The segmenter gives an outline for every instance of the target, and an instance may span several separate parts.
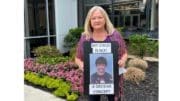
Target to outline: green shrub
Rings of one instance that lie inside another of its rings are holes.
[[[41,46],[36,48],[33,50],[33,51],[36,56],[37,56],[36,58],[36,62],[42,64],[53,64],[53,65],[61,62],[65,62],[69,60],[69,57],[66,57],[62,56],[62,55],[59,51],[55,46]]]
[[[46,83],[46,87],[50,89],[57,88],[60,86],[60,81],[59,80],[48,77],[47,76]]]
[[[148,42],[147,55],[154,57],[158,57],[158,51],[159,45],[158,41],[152,40],[151,40]]]
[[[64,47],[72,48],[72,47],[76,46],[76,45],[80,38],[81,34],[84,30],[83,28],[73,28],[75,29],[70,29],[67,35],[65,36],[64,41],[65,45],[64,43]]]
[[[76,101],[78,99],[78,95],[76,93],[72,93],[69,95],[68,93],[67,97],[67,101]]]
[[[70,57],[73,62],[75,60],[76,48],[76,47],[74,47],[70,49]]]
[[[35,55],[35,56],[40,57],[53,57],[62,56],[62,55],[59,51],[55,46],[51,46],[47,45],[45,46],[41,46],[34,49],[33,52]]]
[[[126,31],[125,27],[117,27],[116,30],[117,28],[118,32],[120,32],[123,37],[125,37],[125,29]]]
[[[51,65],[57,64],[61,62],[67,62],[69,59],[69,57],[60,56],[52,57],[47,57],[41,56],[36,58],[36,62],[40,63],[41,64],[53,64]]]
[[[40,85],[41,81],[40,82],[41,77],[38,76],[38,75],[31,72],[27,72],[25,76],[25,80],[26,80],[36,85]]]
[[[52,93],[56,96],[58,96],[63,97],[68,95],[70,90],[70,85],[66,85],[68,84],[64,82],[62,83],[61,84],[58,88],[59,89],[57,89]]]
[[[78,94],[71,92],[71,88],[70,83],[66,82],[61,79],[56,79],[48,76],[42,75],[36,74],[38,73],[29,72],[25,72],[25,74],[24,79],[29,82],[33,83],[34,85],[38,85],[43,87],[47,87],[48,89],[52,89],[54,90],[53,93],[56,97],[57,96],[67,98],[67,101],[76,101],[78,97]]]
[[[142,58],[143,58],[147,50],[148,44],[148,39],[147,35],[143,34],[143,35],[138,34],[134,34],[130,36],[129,39],[129,44],[130,46],[129,47],[132,53],[132,54],[140,56]]]

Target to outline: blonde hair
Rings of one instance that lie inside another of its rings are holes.
[[[114,29],[114,27],[109,18],[106,12],[102,7],[98,6],[95,6],[91,8],[88,13],[86,18],[84,26],[84,30],[83,34],[85,34],[87,40],[88,39],[89,39],[92,33],[92,28],[90,22],[91,15],[96,11],[99,10],[102,14],[105,19],[105,28],[109,35],[113,33]]]

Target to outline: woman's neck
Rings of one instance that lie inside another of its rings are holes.
[[[106,31],[103,27],[102,29],[97,29],[93,31],[93,34],[106,33]]]
[[[105,40],[107,35],[107,31],[103,29],[104,30],[94,30],[93,33],[92,38],[96,41],[104,41]]]

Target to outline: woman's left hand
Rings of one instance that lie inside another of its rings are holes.
[[[119,67],[125,67],[127,58],[128,56],[126,51],[122,56],[121,59],[118,60],[118,63]]]
[[[122,59],[121,58],[118,62],[119,67],[125,67],[125,63],[126,61]]]

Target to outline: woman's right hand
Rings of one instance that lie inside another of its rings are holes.
[[[80,70],[84,71],[84,62],[79,59],[80,58],[75,57],[75,62],[79,67]]]
[[[79,65],[79,69],[82,71],[84,71],[84,63],[82,61]]]

